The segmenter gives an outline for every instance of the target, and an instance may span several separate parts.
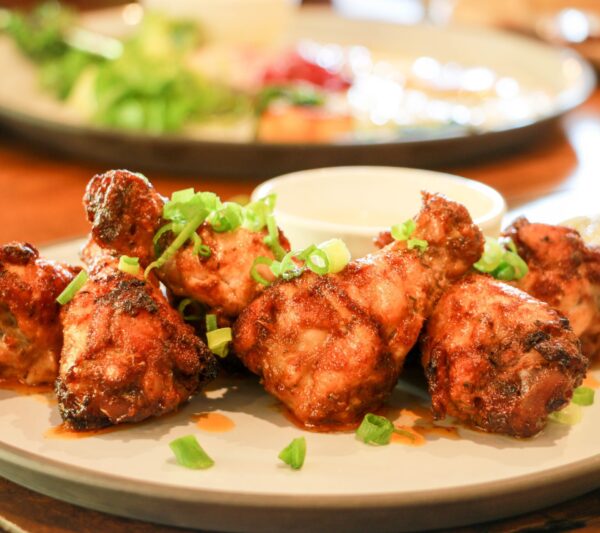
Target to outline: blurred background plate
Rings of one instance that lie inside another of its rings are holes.
[[[214,142],[179,134],[157,135],[124,132],[91,126],[40,89],[35,70],[5,40],[0,42],[0,67],[4,75],[0,87],[0,122],[15,133],[60,152],[101,161],[111,166],[124,166],[173,172],[196,172],[208,175],[267,177],[295,170],[336,165],[390,165],[433,167],[504,151],[528,142],[564,113],[582,103],[589,95],[595,84],[593,70],[575,52],[551,47],[533,40],[488,29],[469,29],[460,27],[404,26],[372,21],[345,20],[325,8],[303,9],[297,11],[288,37],[291,42],[306,39],[345,46],[362,45],[390,58],[433,58],[440,63],[490,69],[502,77],[516,81],[521,86],[531,87],[539,93],[538,110],[521,113],[516,109],[509,109],[506,115],[484,129],[458,126],[428,130],[406,129],[393,138],[373,142],[317,143]],[[96,18],[104,23],[113,19],[115,27],[121,25],[121,9],[86,14],[91,23]]]

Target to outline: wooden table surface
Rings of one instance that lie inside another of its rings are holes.
[[[533,144],[511,153],[445,170],[483,181],[497,188],[505,196],[511,209],[536,200],[542,202],[551,195],[563,194],[565,212],[571,209],[591,210],[595,206],[600,209],[600,90],[588,102],[567,116],[561,127],[553,128]],[[83,235],[87,229],[81,205],[81,199],[86,183],[94,173],[105,170],[102,166],[74,160],[66,160],[44,150],[21,142],[0,129],[0,243],[12,240],[25,240],[38,245]],[[87,532],[117,532],[162,533],[181,530],[123,519],[75,507],[32,492],[0,478],[0,529],[46,533]],[[489,531],[600,531],[600,489],[560,505],[524,516],[453,530],[462,532]],[[259,180],[213,179],[208,176],[176,176],[149,174],[151,179],[161,193],[168,194],[174,190],[191,186],[205,190],[213,190],[223,197],[250,192]]]

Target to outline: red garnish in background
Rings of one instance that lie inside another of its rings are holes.
[[[279,58],[264,70],[262,81],[264,85],[268,85],[287,84],[291,82],[306,82],[330,91],[342,91],[348,89],[351,84],[344,76],[339,73],[332,72],[301,56],[296,50],[287,53]]]

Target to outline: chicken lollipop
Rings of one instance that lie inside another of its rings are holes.
[[[465,273],[480,256],[483,249],[483,238],[464,207],[437,195],[423,194],[424,205],[416,220],[416,226],[409,238],[393,242],[378,252],[351,262],[340,273],[320,275],[307,271],[291,281],[277,281],[242,312],[234,327],[234,349],[247,367],[261,377],[265,389],[282,401],[304,426],[319,429],[341,429],[355,425],[367,411],[376,409],[388,398],[398,379],[405,357],[416,341],[422,326],[444,289],[453,281]]]
[[[210,313],[217,314],[222,325],[232,321],[262,291],[263,286],[251,277],[250,273],[254,260],[260,256],[275,258],[276,252],[285,253],[290,245],[273,224],[269,225],[269,202],[257,201],[250,210],[233,203],[222,203],[214,193],[195,193],[190,190],[177,192],[169,203],[160,196],[144,176],[122,170],[118,170],[95,176],[88,185],[84,200],[88,218],[92,225],[92,237],[96,244],[139,259],[144,268],[152,264],[159,279],[178,297],[193,299],[205,305]]]
[[[465,423],[490,432],[502,433],[519,437],[529,437],[539,432],[545,426],[548,414],[560,409],[568,404],[574,388],[581,384],[587,368],[587,359],[581,353],[578,340],[565,317],[548,305],[509,285],[485,275],[471,274],[448,289],[440,299],[428,322],[422,341],[422,360],[432,398],[432,408],[437,419],[449,415]]]
[[[520,218],[509,227],[505,234],[512,238],[520,255],[528,265],[529,272],[514,285],[559,310],[567,317],[576,335],[582,340],[582,352],[592,360],[598,357],[600,350],[600,248],[586,245],[576,230],[563,227],[529,222],[524,218]]]
[[[38,251],[30,244],[13,242],[0,247],[0,379],[17,380],[29,385],[51,384],[56,377],[58,369],[58,360],[62,345],[62,329],[59,319],[59,306],[55,299],[70,282],[78,269],[40,259]]]
[[[173,411],[197,393],[202,385],[214,377],[216,369],[214,358],[207,348],[168,303],[158,288],[144,279],[142,270],[134,264],[117,265],[118,259],[107,255],[99,257],[89,270],[89,278],[82,287],[62,309],[61,318],[64,329],[64,341],[56,387],[62,418],[76,429],[94,428],[126,422],[134,422]]]

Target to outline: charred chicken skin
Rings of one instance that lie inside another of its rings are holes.
[[[240,227],[232,232],[216,233],[206,221],[199,227],[197,232],[203,243],[210,248],[210,256],[205,258],[193,253],[193,245],[189,240],[165,265],[155,270],[158,277],[175,296],[191,298],[207,306],[208,312],[218,314],[221,323],[230,322],[263,290],[263,286],[252,279],[250,273],[254,260],[260,256],[274,259],[273,251],[265,243],[266,230],[256,232]],[[126,171],[118,170],[95,176],[88,185],[84,200],[88,218],[92,225],[92,237],[98,245],[116,250],[120,254],[138,257],[142,265],[147,266],[155,259],[153,239],[158,230],[166,223],[162,218],[162,211],[165,201],[143,176]],[[289,244],[280,232],[280,244],[289,251]],[[170,241],[165,237],[160,242],[166,247]]]
[[[189,400],[203,384],[214,377],[216,369],[214,358],[208,349],[168,303],[158,288],[143,279],[143,274],[133,275],[122,272],[116,268],[116,258],[102,255],[90,268],[88,281],[61,310],[61,319],[64,329],[64,341],[56,387],[61,415],[64,420],[76,429],[94,428],[126,422],[134,422],[173,411],[181,404]]]
[[[59,357],[62,345],[62,330],[59,319],[59,305],[55,300],[72,279],[77,270],[57,263],[40,259],[38,251],[30,244],[13,242],[0,247],[0,379],[17,380],[29,385],[52,384],[57,374]]]
[[[284,403],[301,424],[317,429],[342,429],[355,425],[366,412],[377,409],[388,397],[396,383],[406,355],[416,341],[424,321],[431,312],[436,301],[448,284],[464,274],[481,255],[483,248],[483,237],[463,206],[436,195],[423,194],[424,206],[417,217],[414,237],[427,240],[427,250],[409,249],[406,241],[395,241],[376,253],[351,262],[339,273],[320,276],[308,271],[293,280],[276,282],[244,310],[234,326],[234,349],[247,367],[261,377],[265,389]]]
[[[448,414],[467,424],[487,431],[519,437],[530,437],[539,432],[545,425],[548,414],[567,405],[571,398],[573,389],[581,384],[587,368],[587,358],[581,354],[579,342],[565,317],[545,303],[534,298],[522,291],[485,275],[471,274],[448,289],[441,298],[428,322],[422,341],[422,360],[428,382],[435,417],[439,419]]]
[[[581,340],[583,353],[592,360],[598,357],[600,350],[600,249],[585,244],[577,231],[569,228],[529,222],[524,218],[520,218],[509,227],[505,233],[514,240],[520,255],[528,265],[530,271],[514,285],[557,309],[567,317],[575,333]]]

